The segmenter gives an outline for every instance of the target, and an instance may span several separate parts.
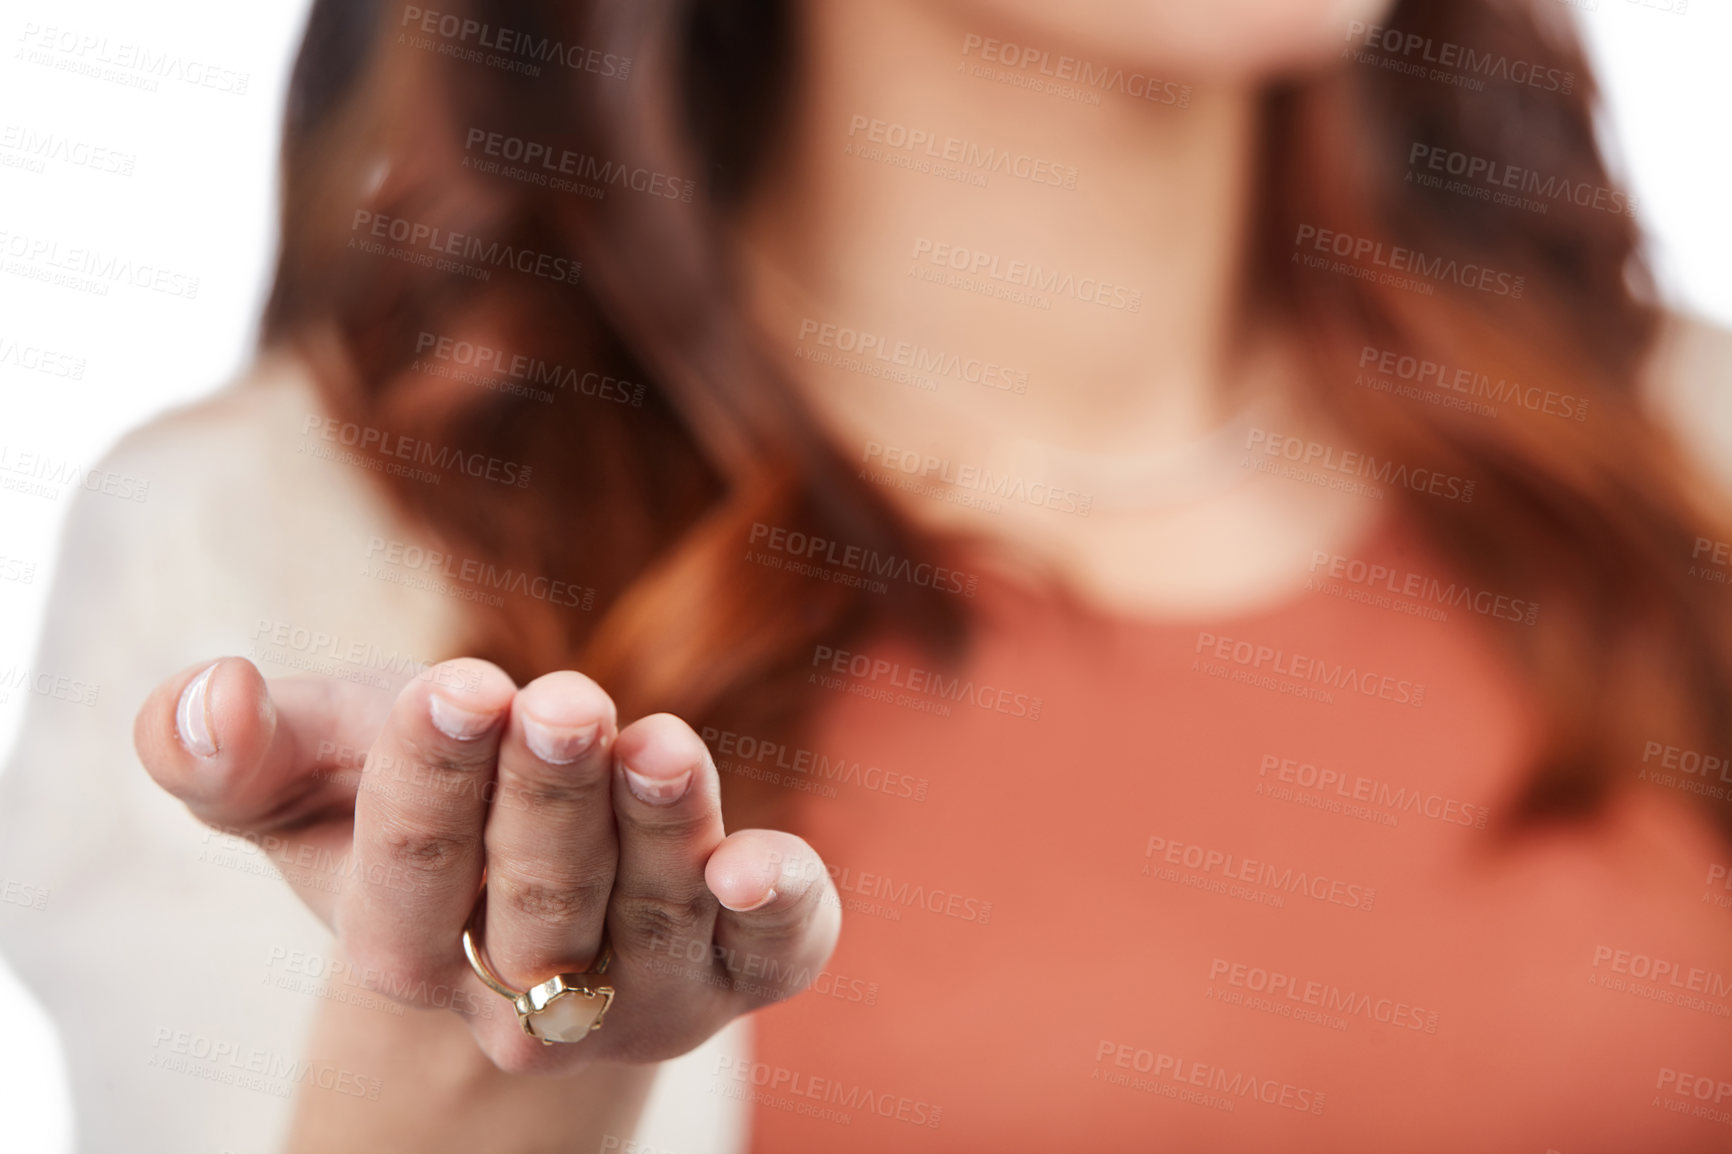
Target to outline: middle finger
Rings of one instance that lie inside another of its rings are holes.
[[[571,670],[544,675],[518,692],[500,752],[497,790],[486,827],[487,874],[484,946],[494,970],[508,985],[524,990],[558,973],[588,969],[599,947],[615,871],[617,843],[610,792],[610,762],[616,730],[616,709],[607,694],[590,678]]]

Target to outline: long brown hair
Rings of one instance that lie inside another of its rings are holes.
[[[472,611],[473,647],[521,679],[564,666],[591,672],[631,715],[663,708],[690,718],[794,726],[803,714],[802,671],[814,647],[898,630],[948,655],[965,643],[969,621],[954,596],[903,582],[880,594],[739,564],[750,526],[766,521],[895,556],[930,559],[943,547],[901,521],[829,446],[739,315],[721,240],[724,217],[752,188],[780,115],[799,90],[793,6],[786,0],[443,0],[437,13],[388,1],[317,0],[293,81],[285,142],[281,257],[264,329],[266,344],[292,347],[312,369],[331,412],[350,425],[513,466],[522,485],[455,473],[436,483],[377,472],[401,507],[450,549],[508,570],[579,581],[593,592],[593,609],[520,596]],[[1704,488],[1641,407],[1638,379],[1659,325],[1633,219],[1595,144],[1593,81],[1557,6],[1478,0],[1404,0],[1387,20],[1389,35],[1351,37],[1337,66],[1270,85],[1264,104],[1250,300],[1304,333],[1310,370],[1299,385],[1374,454],[1476,481],[1471,505],[1395,491],[1407,517],[1467,580],[1530,593],[1545,609],[1533,626],[1496,631],[1544,710],[1549,741],[1513,820],[1592,811],[1651,737],[1714,747],[1732,737],[1732,635],[1722,591],[1686,574],[1692,544],[1716,522]],[[1493,418],[1363,385],[1365,350],[1453,365],[1586,404],[1579,421],[1508,405]],[[1596,198],[1553,197],[1538,211],[1412,182],[1419,150],[1532,169]],[[1460,270],[1423,292],[1301,260],[1320,231],[1391,250],[1445,255]],[[570,163],[502,176],[499,159],[533,147]],[[1441,45],[1469,61],[1451,84],[1431,73]],[[426,353],[458,349],[434,376]]]

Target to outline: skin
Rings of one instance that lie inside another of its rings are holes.
[[[1001,472],[1032,471],[1029,445],[1090,457],[1189,445],[1220,427],[1250,397],[1270,407],[1280,428],[1326,438],[1316,418],[1283,400],[1292,358],[1278,325],[1243,325],[1235,272],[1244,240],[1255,93],[1273,76],[1328,63],[1349,20],[1377,21],[1386,4],[1237,1],[1226,5],[1020,0],[806,5],[806,80],[768,180],[733,231],[752,315],[830,434],[851,459],[867,441],[904,445]],[[723,831],[717,772],[703,743],[683,720],[663,714],[620,724],[604,686],[566,670],[518,687],[498,668],[469,658],[448,663],[391,695],[340,681],[265,678],[244,658],[218,661],[201,706],[217,750],[201,755],[176,723],[176,706],[208,661],[165,680],[138,713],[135,744],[151,776],[207,823],[323,850],[342,876],[287,878],[356,962],[400,979],[395,988],[459,991],[449,1011],[385,1019],[336,1004],[321,1008],[313,1048],[389,1075],[378,1103],[316,1095],[299,1102],[291,1151],[596,1149],[599,1134],[630,1134],[655,1062],[689,1051],[739,1015],[799,991],[672,977],[651,964],[657,941],[692,939],[762,955],[788,973],[817,973],[840,934],[839,902],[819,857],[803,840],[772,830]],[[1078,595],[1105,611],[1149,617],[1246,610],[1278,600],[1301,583],[1313,553],[1363,531],[1368,503],[1318,488],[1257,478],[1151,509],[1107,504],[1088,519],[893,496],[925,524],[980,535],[1049,568]],[[948,386],[939,398],[794,358],[787,336],[811,316],[938,347],[985,353],[1051,386],[1012,397]],[[924,236],[1094,274],[1144,291],[1139,313],[1022,310],[909,280],[909,238]],[[1183,116],[1155,103],[1008,99],[998,85],[958,72],[959,47],[971,33],[1122,66],[1192,85]],[[489,898],[481,934],[497,972],[516,987],[589,966],[606,927],[618,997],[604,1028],[577,1045],[541,1047],[472,975],[457,945],[486,870]],[[1083,174],[1073,194],[995,176],[985,191],[846,155],[851,118],[862,114],[1056,159]],[[370,750],[362,768],[320,759],[321,744]],[[435,702],[471,716],[457,738],[435,725]]]
[[[1152,616],[1230,611],[1275,600],[1302,582],[1312,551],[1363,529],[1367,503],[1340,494],[1253,478],[1150,510],[1115,507],[1108,482],[1048,461],[1180,450],[1215,432],[1248,402],[1265,406],[1269,426],[1330,440],[1315,414],[1295,410],[1284,395],[1295,370],[1289,337],[1273,324],[1245,321],[1237,272],[1246,238],[1256,98],[1272,76],[1327,65],[1351,20],[1377,21],[1384,4],[1238,3],[1225,10],[1186,4],[893,3],[808,5],[802,48],[807,77],[768,182],[735,234],[767,347],[788,354],[787,369],[849,460],[871,440],[1101,496],[1086,519],[1016,505],[991,513],[962,502],[903,499],[906,515],[935,527],[997,541],[1048,567],[1084,598],[1112,612]],[[793,357],[790,338],[808,317],[1018,367],[1032,382],[1022,396],[957,384],[928,393]],[[927,238],[1137,289],[1144,294],[1137,313],[1061,302],[1046,312],[911,280],[912,238]],[[1092,104],[1016,92],[960,70],[969,36],[1049,52],[1049,68],[1065,55],[1191,87],[1187,109],[1123,97]],[[985,189],[850,155],[846,147],[872,147],[870,130],[850,132],[857,115],[1040,157],[1077,170],[1075,191],[994,173]]]
[[[212,827],[281,837],[291,856],[303,846],[330,852],[331,870],[287,877],[308,906],[335,931],[351,960],[399,977],[401,987],[471,994],[451,1000],[491,1064],[510,1074],[570,1072],[596,1062],[652,1062],[687,1052],[733,1018],[772,999],[663,974],[648,964],[663,939],[712,941],[726,949],[778,957],[794,972],[821,967],[838,938],[840,906],[815,854],[797,836],[751,829],[724,836],[716,771],[699,736],[671,714],[650,715],[619,730],[612,701],[593,681],[574,671],[556,671],[519,688],[496,666],[472,658],[443,663],[390,697],[372,688],[314,679],[267,680],[245,659],[229,658],[211,667],[200,708],[217,749],[201,755],[176,726],[184,692],[208,667],[189,669],[159,686],[137,716],[135,742],[151,776]],[[497,975],[515,988],[526,989],[556,972],[583,972],[595,958],[605,923],[614,954],[607,978],[621,993],[603,1028],[582,1044],[546,1046],[522,1033],[513,1014],[474,1012],[496,1000],[453,949],[470,917],[486,868],[488,895],[482,937]],[[325,742],[371,746],[359,775],[317,753]],[[553,739],[530,742],[534,727]]]

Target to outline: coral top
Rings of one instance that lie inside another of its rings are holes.
[[[845,908],[841,945],[813,991],[759,1014],[755,1058],[719,1072],[726,1093],[751,1102],[754,1151],[1521,1151],[1732,1150],[1732,915],[1704,898],[1704,862],[1732,857],[1660,789],[1623,806],[1623,818],[1589,829],[1544,829],[1500,854],[1485,827],[1523,774],[1536,726],[1495,652],[1497,631],[1529,628],[1519,590],[1465,590],[1404,534],[1385,527],[1349,558],[1321,560],[1303,593],[1266,613],[1190,624],[1114,621],[994,579],[980,588],[981,639],[965,668],[936,678],[916,652],[898,647],[834,659],[814,672],[835,694],[811,753],[783,775],[811,798],[803,831],[829,863]],[[1707,972],[1693,1006],[1641,994],[1629,960],[1640,955]],[[718,757],[724,772],[743,772],[740,748]]]

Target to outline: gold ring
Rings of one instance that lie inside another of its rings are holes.
[[[615,993],[613,986],[598,983],[611,961],[611,948],[605,939],[591,969],[582,973],[557,974],[526,991],[514,990],[499,979],[486,961],[472,932],[473,918],[462,934],[463,951],[473,971],[492,990],[511,1001],[525,1033],[547,1045],[579,1042],[601,1026]]]

